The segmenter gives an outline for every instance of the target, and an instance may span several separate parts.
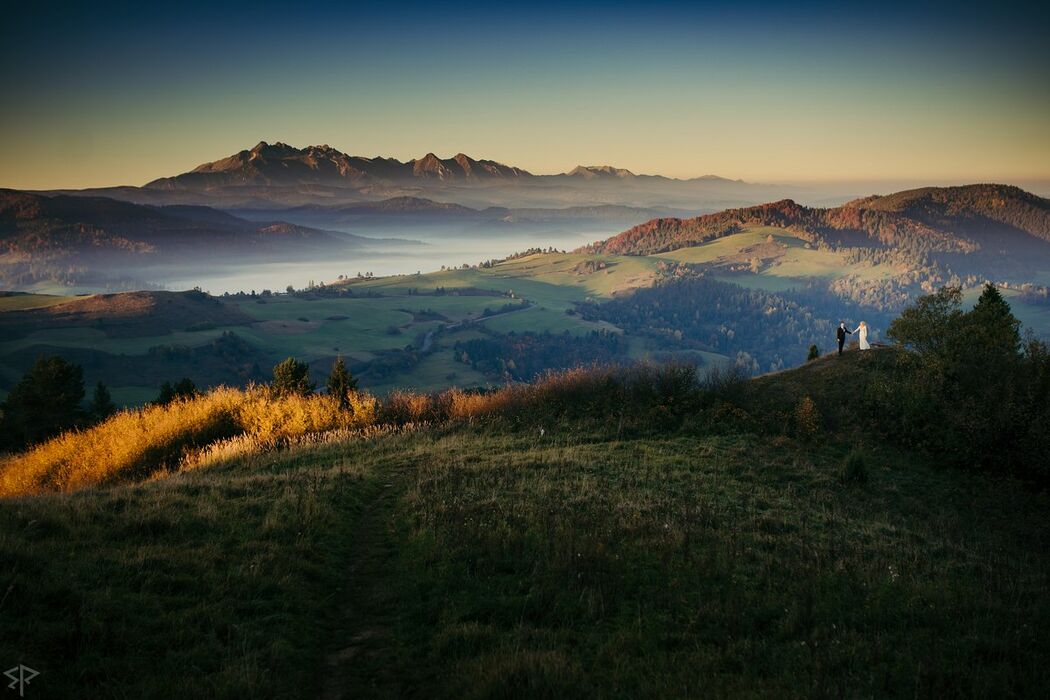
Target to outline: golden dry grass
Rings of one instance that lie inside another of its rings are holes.
[[[550,374],[531,384],[510,385],[489,393],[470,393],[455,389],[434,395],[394,392],[383,402],[366,393],[351,392],[347,409],[335,398],[327,395],[275,396],[266,386],[237,389],[222,387],[201,396],[119,413],[93,428],[65,433],[24,453],[0,459],[0,497],[75,490],[158,477],[175,470],[200,467],[288,445],[300,437],[363,429],[379,424],[399,426],[449,422],[454,423],[504,419],[516,422],[551,422],[574,415],[587,414],[609,417],[632,405],[649,410],[678,403],[696,389],[696,374],[691,368],[656,366],[578,368]]]
[[[244,390],[221,387],[201,396],[176,401],[171,404],[121,412],[102,423],[89,429],[65,433],[22,454],[11,456],[0,462],[0,496],[12,496],[54,491],[70,491],[117,482],[138,480],[174,470],[205,447],[242,436],[259,449],[299,436],[368,426],[374,424],[377,411],[375,398],[362,394],[351,395],[351,410],[342,410],[335,398],[321,395],[276,397],[264,388],[255,387]]]

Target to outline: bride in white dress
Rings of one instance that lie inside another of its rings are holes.
[[[870,345],[867,340],[868,328],[866,322],[861,321],[858,328],[854,332],[859,334],[859,350],[870,350]]]

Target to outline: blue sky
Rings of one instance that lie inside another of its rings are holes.
[[[431,150],[445,157],[461,151],[547,174],[598,162],[681,178],[711,173],[757,181],[913,179],[934,182],[1050,179],[1050,13],[1036,5],[781,3],[276,4],[190,3],[161,8],[106,3],[10,10],[0,37],[5,103],[0,111],[0,186],[35,188],[135,184],[183,171],[265,140],[304,145],[322,142],[355,154],[416,158]]]

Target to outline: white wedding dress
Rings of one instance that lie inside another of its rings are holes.
[[[869,350],[870,348],[867,338],[868,329],[866,325],[861,325],[856,331],[859,335],[859,350]]]

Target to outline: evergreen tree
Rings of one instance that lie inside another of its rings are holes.
[[[110,392],[100,380],[95,388],[89,410],[90,415],[95,421],[100,422],[104,420],[116,412],[117,408],[112,400]]]
[[[1007,362],[1019,358],[1021,348],[1020,322],[1013,315],[1010,307],[994,284],[987,283],[974,308],[967,315],[966,332],[972,336],[967,343],[971,352],[976,349],[984,356],[980,359],[986,362]]]
[[[275,395],[308,395],[314,392],[315,384],[309,380],[309,367],[307,363],[298,361],[293,357],[289,357],[274,367],[273,372],[273,380],[271,384],[271,389]]]
[[[327,379],[326,386],[330,395],[338,398],[342,407],[346,409],[349,405],[348,394],[357,389],[357,381],[346,368],[344,361],[340,355],[336,360]]]
[[[184,377],[173,384],[167,380],[161,386],[157,397],[153,402],[154,405],[166,405],[178,399],[187,398],[191,398],[199,394],[194,382],[189,377]]]
[[[184,377],[176,383],[173,388],[176,398],[191,398],[199,394],[194,382],[189,377]]]
[[[156,405],[165,405],[172,402],[175,398],[174,389],[170,381],[164,381],[159,389],[158,395],[152,403]]]
[[[12,389],[4,405],[2,433],[4,445],[11,449],[18,449],[47,439],[76,425],[82,415],[80,404],[84,397],[83,372],[81,367],[56,356],[48,357],[40,356],[33,366]]]

